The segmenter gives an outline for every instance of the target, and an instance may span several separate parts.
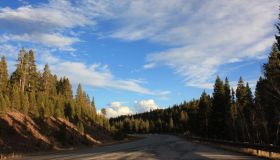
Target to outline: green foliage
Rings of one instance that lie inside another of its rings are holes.
[[[20,94],[21,104],[20,111],[23,113],[27,114],[29,110],[29,100],[28,95],[27,95],[23,93]]]
[[[263,77],[261,77],[257,83],[256,87],[255,100],[256,102],[255,113],[252,117],[255,123],[253,125],[254,128],[260,128],[257,131],[260,137],[266,141],[268,141],[273,144],[280,144],[280,86],[280,35],[279,37],[280,29],[279,22],[276,26],[278,30],[278,35],[276,35],[276,43],[273,44],[271,52],[268,58],[268,62],[263,65]]]
[[[0,65],[0,111],[5,111],[16,110],[29,115],[38,119],[43,119],[46,117],[60,117],[65,118],[78,125],[79,131],[84,132],[84,126],[90,127],[90,125],[97,125],[105,127],[109,130],[111,127],[108,121],[105,117],[96,115],[96,111],[94,99],[90,100],[89,96],[83,91],[81,85],[78,86],[76,97],[74,99],[71,83],[67,77],[63,77],[58,80],[57,76],[52,74],[52,73],[47,63],[42,73],[38,72],[35,60],[35,55],[33,50],[27,51],[23,48],[19,51],[16,66],[16,70],[12,73],[9,79],[6,60],[4,56],[1,58]]]
[[[6,111],[8,109],[8,105],[4,96],[1,94],[0,97],[0,111]]]
[[[84,132],[84,128],[83,123],[79,122],[78,122],[77,126],[79,131],[83,133]]]
[[[7,95],[8,93],[7,86],[8,88],[8,78],[9,74],[8,76],[7,64],[5,56],[3,56],[1,57],[0,68],[0,93],[4,95]]]
[[[229,138],[226,136],[230,135],[228,133],[227,116],[228,118],[227,114],[228,108],[230,108],[229,104],[230,104],[228,97],[230,93],[230,90],[229,92],[227,91],[229,87],[227,85],[227,78],[225,84],[224,83],[219,77],[217,77],[214,87],[212,105],[212,110],[210,120],[210,134],[212,138],[215,138],[222,137],[226,139]]]
[[[198,108],[198,126],[197,126],[199,131],[197,132],[200,134],[206,137],[208,137],[209,125],[209,121],[210,117],[209,116],[211,112],[211,99],[209,95],[204,91],[201,96],[199,101]]]
[[[16,85],[12,87],[11,96],[11,108],[13,108],[19,110],[21,105],[20,98],[20,96],[19,89]]]

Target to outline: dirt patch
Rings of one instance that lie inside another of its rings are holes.
[[[82,146],[90,146],[104,143],[102,140],[108,138],[109,140],[112,139],[109,134],[106,130],[99,127],[92,126],[87,128],[84,132],[79,131],[76,125],[62,118],[58,118],[50,117],[42,119],[33,119],[30,117],[19,112],[9,112],[0,116],[0,154],[23,153],[29,153],[41,151],[56,150],[71,148],[74,148]]]

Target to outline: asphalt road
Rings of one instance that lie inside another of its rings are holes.
[[[207,160],[211,159],[220,160],[258,160],[258,158],[252,156],[244,155],[239,153],[231,152],[200,144],[189,142],[176,136],[168,135],[150,134],[152,135],[145,135],[145,138],[139,140],[126,143],[98,147],[79,150],[55,153],[46,154],[39,156],[32,156],[21,158],[21,160],[103,160],[110,160],[114,159],[123,160],[137,159],[146,160],[162,159],[169,160],[175,159],[182,160]]]

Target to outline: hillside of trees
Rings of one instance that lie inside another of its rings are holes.
[[[238,142],[247,142],[257,144],[272,144],[278,146],[280,145],[280,22],[276,26],[278,33],[276,36],[276,41],[273,45],[267,63],[263,64],[263,74],[259,79],[256,86],[254,95],[249,85],[240,77],[236,90],[230,87],[227,77],[224,81],[217,76],[212,95],[209,95],[204,91],[199,99],[194,99],[189,102],[185,102],[166,109],[159,109],[148,112],[132,115],[116,117],[110,119],[110,124],[127,133],[184,133],[190,136],[195,136],[199,137],[233,141]]]
[[[101,138],[103,133],[105,137],[111,136],[111,128],[108,120],[103,116],[96,113],[94,98],[91,99],[85,92],[79,83],[75,96],[73,94],[72,87],[69,79],[65,77],[59,78],[51,72],[48,65],[46,64],[42,72],[38,71],[35,61],[35,55],[33,50],[26,51],[23,47],[19,52],[16,64],[16,70],[9,75],[7,63],[5,56],[2,56],[0,63],[0,147],[6,145],[4,142],[9,138],[8,134],[20,132],[15,127],[17,122],[22,125],[20,126],[27,129],[29,125],[23,126],[26,118],[31,117],[30,124],[36,123],[39,127],[38,131],[44,135],[55,136],[60,136],[62,140],[66,138],[56,133],[52,135],[51,133],[55,126],[54,125],[47,129],[43,129],[52,122],[58,127],[62,125],[65,126],[68,122],[74,125],[72,128],[77,128],[80,133],[93,133],[89,135],[93,135],[96,136],[97,132],[101,132]],[[75,136],[71,139],[67,139],[67,144],[75,144],[70,142],[75,140]],[[63,128],[57,132],[63,132]],[[28,130],[23,132],[29,132]],[[26,135],[27,137],[32,135]]]

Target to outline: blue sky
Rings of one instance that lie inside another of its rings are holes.
[[[59,76],[65,76],[69,77],[75,90],[78,83],[82,83],[87,93],[95,98],[98,109],[106,108],[110,116],[139,112],[160,107],[162,108],[194,98],[198,98],[204,89],[211,94],[214,79],[219,74],[223,79],[228,76],[233,88],[240,76],[250,83],[252,89],[261,73],[261,67],[264,62],[274,40],[273,36],[276,32],[274,28],[278,13],[279,0],[234,0],[230,1],[222,0],[213,1],[205,0],[171,0],[138,0],[134,1],[124,0],[83,0],[79,1],[53,0],[36,1],[18,0],[0,0],[0,55],[7,55],[10,72],[14,70],[15,59],[20,48],[35,49],[38,66],[41,70],[45,62],[49,64],[53,72]]]

